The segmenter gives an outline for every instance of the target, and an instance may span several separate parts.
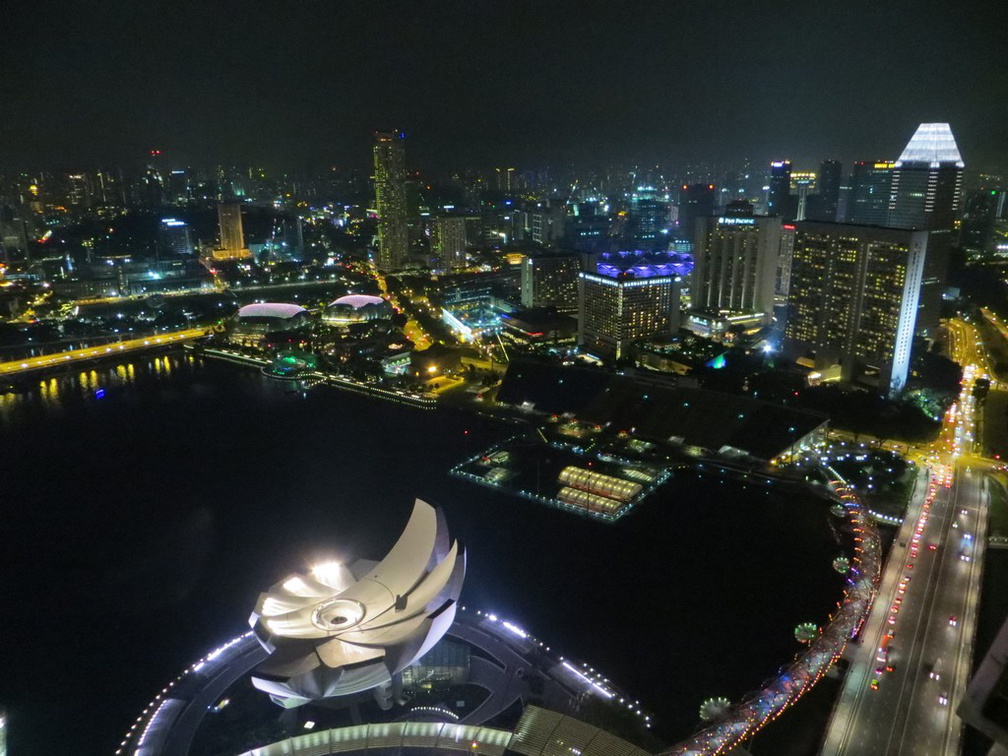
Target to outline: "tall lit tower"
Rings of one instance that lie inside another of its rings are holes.
[[[236,202],[223,202],[218,205],[218,212],[220,236],[220,245],[213,253],[213,258],[219,260],[247,259],[253,256],[250,250],[245,246],[241,216],[241,205]]]
[[[781,217],[786,220],[793,220],[795,214],[791,209],[792,202],[790,192],[792,163],[788,160],[772,162],[771,167],[768,198],[767,215]]]
[[[888,205],[888,226],[896,228],[926,230],[930,232],[916,328],[921,335],[930,336],[937,330],[950,250],[955,240],[955,226],[961,205],[964,163],[948,123],[924,123],[919,126],[895,164]]]
[[[842,165],[840,161],[832,159],[822,161],[817,177],[816,183],[818,194],[809,197],[805,212],[804,219],[830,222],[836,221],[839,203]]]
[[[405,181],[404,134],[400,132],[376,132],[374,148],[374,177],[376,207],[378,215],[378,235],[379,245],[377,265],[381,271],[390,271],[403,268],[409,249]]]
[[[896,396],[904,389],[908,373],[922,276],[928,251],[928,232],[849,224],[797,222],[790,277],[789,312],[785,331],[789,350],[805,355],[814,351],[817,370],[839,364],[844,381],[858,380],[875,385],[880,393]]]

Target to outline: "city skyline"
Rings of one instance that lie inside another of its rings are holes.
[[[0,675],[0,756],[45,756],[62,751],[128,756],[386,755],[471,756],[993,756],[1008,747],[1008,133],[1003,51],[1008,4],[914,2],[578,2],[296,3],[40,2],[2,13],[0,155],[0,547],[6,657]]]

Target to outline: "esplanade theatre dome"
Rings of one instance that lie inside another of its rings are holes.
[[[240,308],[230,322],[228,329],[230,339],[234,342],[256,346],[267,333],[294,330],[308,324],[310,320],[310,314],[306,309],[298,305],[285,303],[266,302],[249,304]]]
[[[328,305],[323,312],[322,319],[328,325],[339,328],[349,327],[354,324],[391,319],[393,312],[391,304],[382,297],[362,294],[351,294],[339,298]]]

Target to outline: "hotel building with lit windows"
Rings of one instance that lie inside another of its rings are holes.
[[[580,270],[580,261],[578,255],[571,253],[534,252],[523,256],[521,266],[521,303],[524,308],[554,307],[561,313],[572,313],[577,311],[578,303],[578,277]]]
[[[678,331],[680,316],[680,281],[692,269],[692,259],[672,253],[622,252],[601,254],[595,272],[581,271],[579,281],[578,342],[583,350],[596,356],[618,360],[626,356],[631,345],[640,340],[673,335]]]
[[[781,221],[775,217],[726,217],[698,219],[693,253],[695,265],[690,281],[690,310],[711,315],[759,315],[764,325],[772,322],[776,271],[781,242]]]
[[[813,352],[817,372],[838,364],[843,381],[860,380],[893,397],[903,389],[907,377],[929,232],[844,224],[797,222],[791,272],[789,304],[791,308],[785,332],[788,350],[802,358]]]

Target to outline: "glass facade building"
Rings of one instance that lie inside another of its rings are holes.
[[[850,181],[849,196],[844,221],[855,224],[884,226],[887,222],[889,201],[893,173],[895,166],[895,161],[857,161],[853,165]]]
[[[794,213],[791,209],[791,178],[792,162],[787,160],[773,162],[771,166],[767,207],[767,215],[780,217],[790,220],[794,220]]]

